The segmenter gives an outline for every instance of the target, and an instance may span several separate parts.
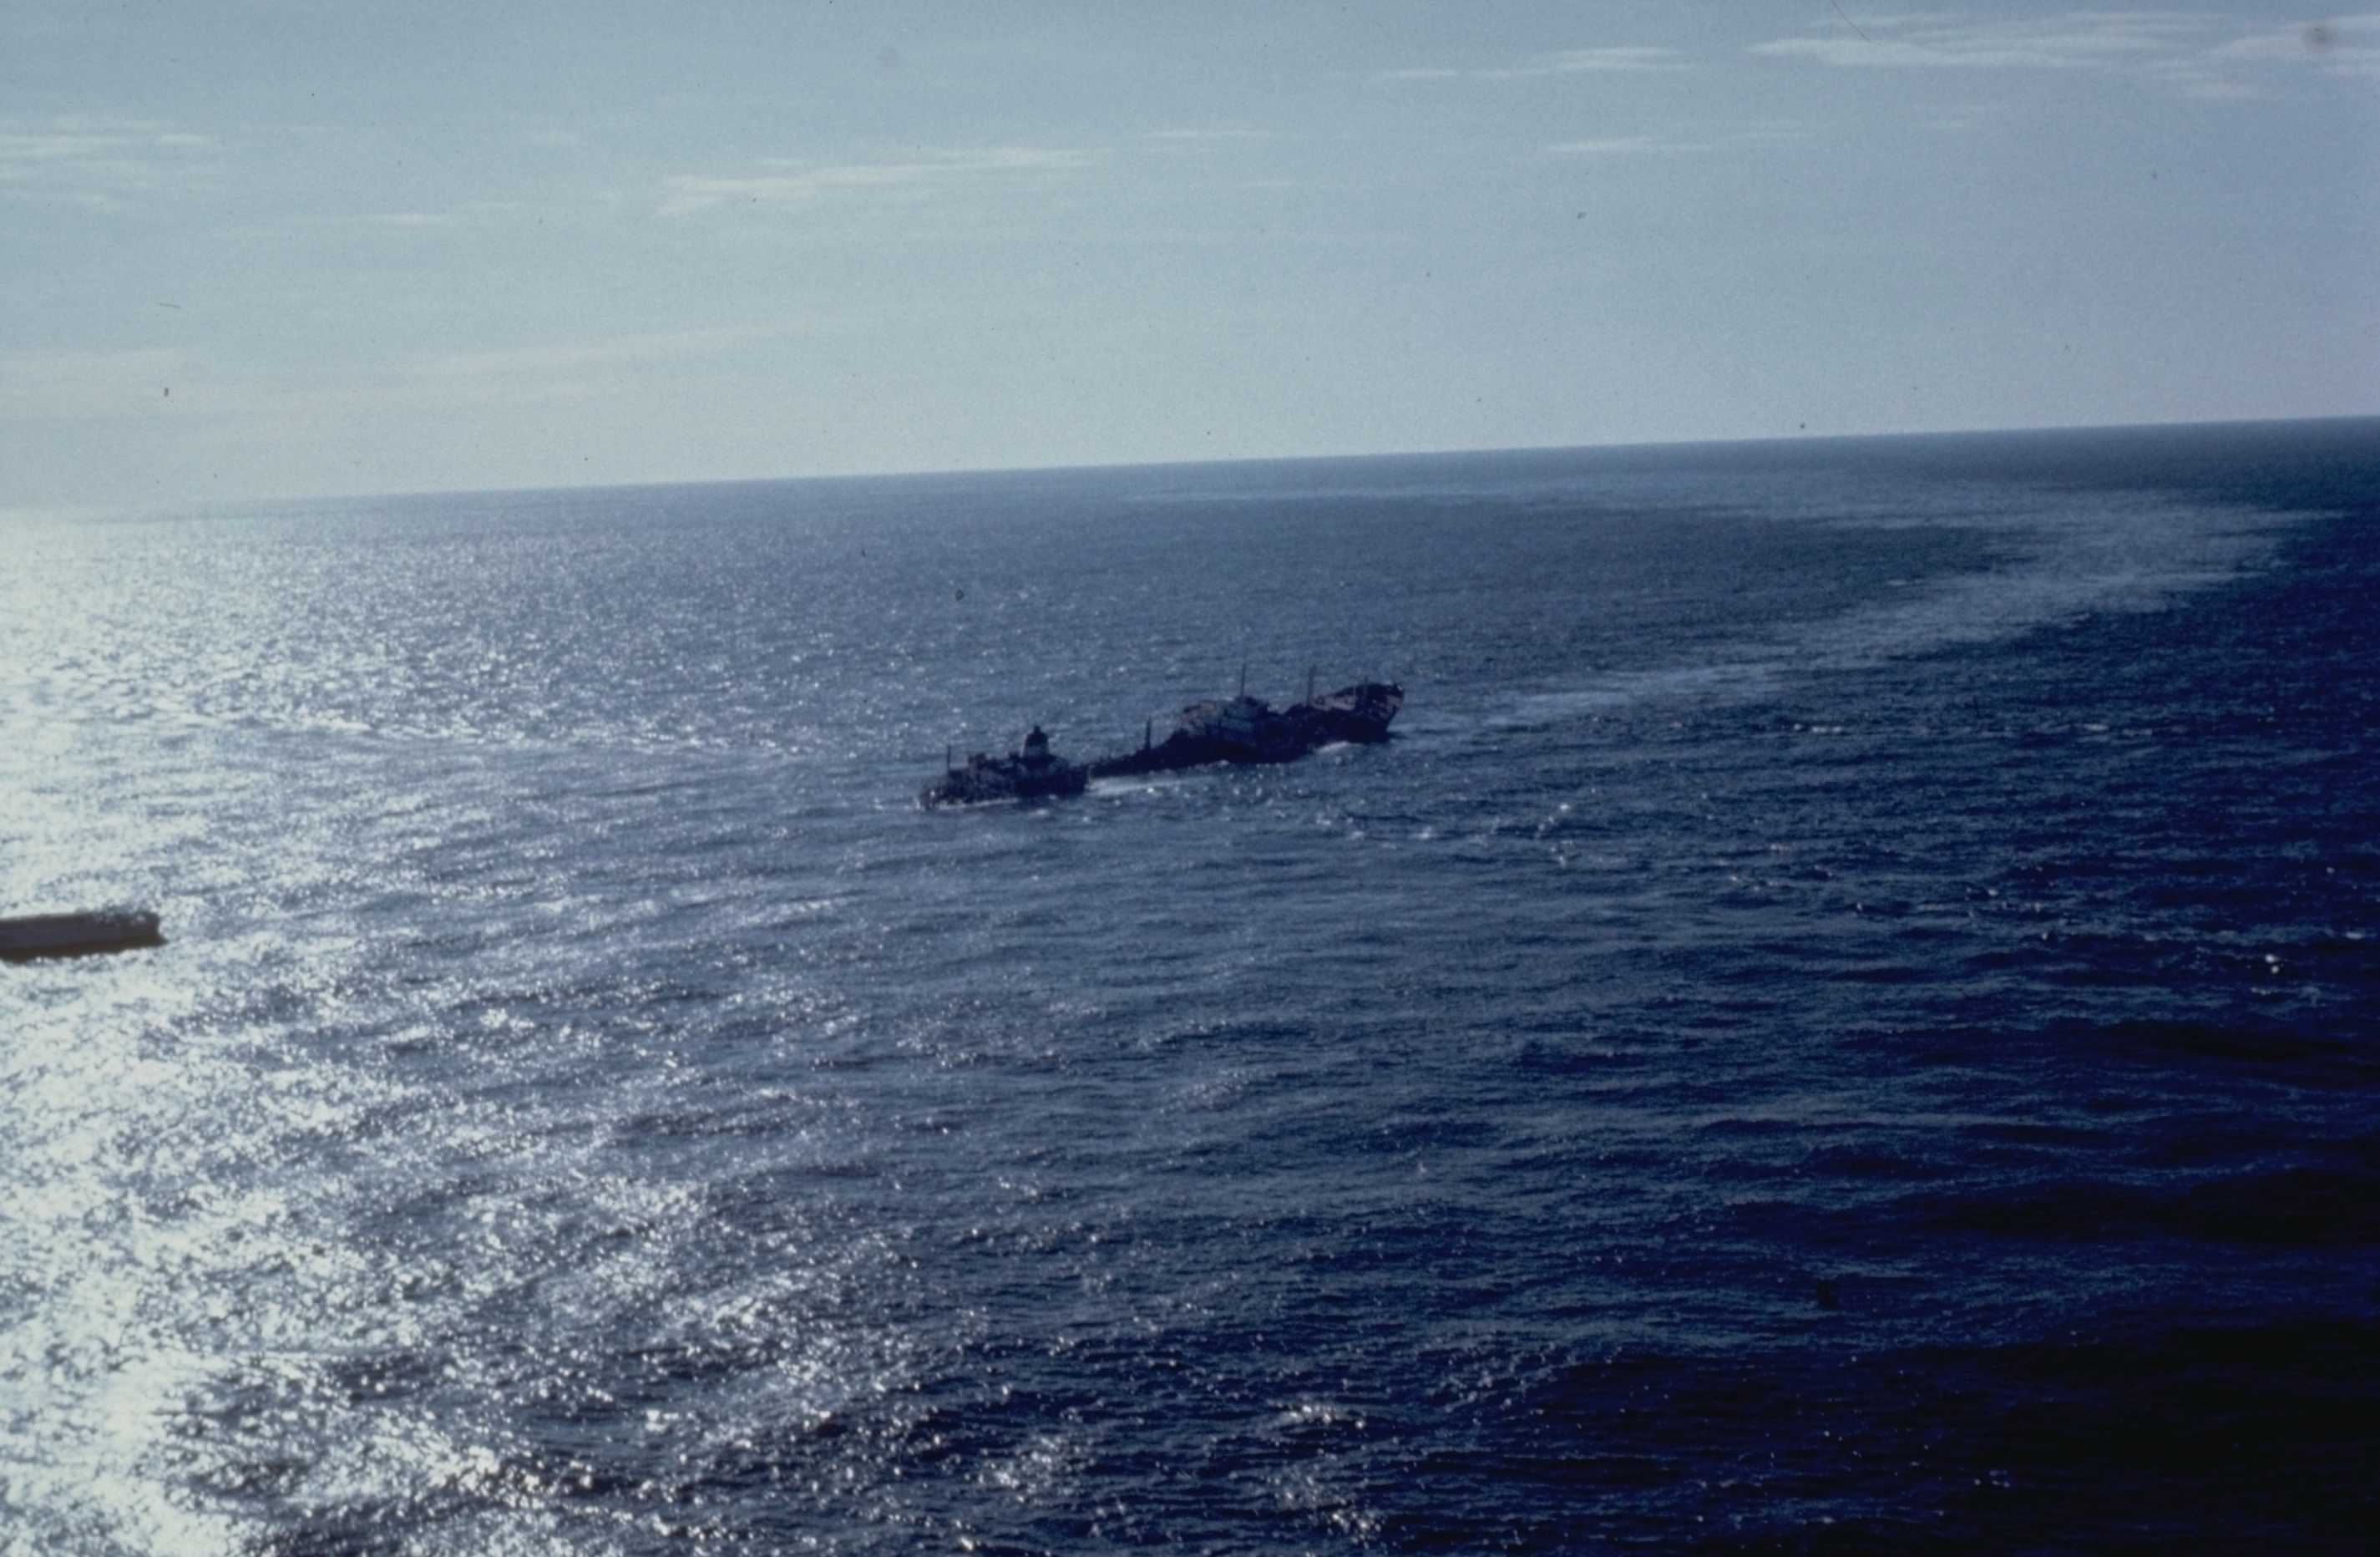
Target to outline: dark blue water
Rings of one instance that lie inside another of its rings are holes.
[[[0,531],[0,913],[128,900],[161,908],[172,943],[157,952],[0,973],[0,1553],[1218,1551],[2366,1551],[2380,1506],[2380,424],[2368,422],[382,500]],[[1123,746],[1245,667],[1264,696],[1378,675],[1407,688],[1396,740],[1277,769],[1164,774],[1042,808],[917,809],[947,746],[1004,748],[1038,720],[1075,756]]]

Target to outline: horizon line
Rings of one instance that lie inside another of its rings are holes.
[[[1455,446],[1341,453],[1238,456],[1207,459],[1098,460],[1066,464],[891,469],[773,476],[698,477],[570,484],[344,491],[201,499],[180,505],[135,507],[118,505],[21,505],[0,506],[0,522],[130,522],[326,503],[373,503],[430,499],[628,493],[710,487],[953,481],[995,478],[1204,469],[1241,467],[1340,464],[1393,460],[1593,454],[1613,456],[1725,450],[1785,449],[1952,440],[2344,427],[2367,423],[2380,433],[2380,411],[2311,416],[2107,423],[2053,423],[1739,437],[1658,439],[1614,443]]]

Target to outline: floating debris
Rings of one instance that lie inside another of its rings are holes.
[[[112,909],[101,911],[0,918],[0,960],[19,961],[94,955],[164,944],[158,914],[147,910]]]

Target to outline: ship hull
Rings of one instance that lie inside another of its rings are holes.
[[[1278,711],[1250,697],[1195,704],[1185,710],[1176,728],[1164,741],[1090,764],[1092,777],[1123,776],[1220,763],[1266,764],[1293,761],[1328,745],[1342,743],[1375,744],[1389,739],[1389,726],[1402,705],[1402,689],[1394,684],[1363,683]]]
[[[920,804],[929,808],[1069,797],[1082,793],[1091,775],[1088,766],[1054,760],[1034,768],[1014,759],[971,758],[966,765],[949,768],[943,777],[920,795]]]

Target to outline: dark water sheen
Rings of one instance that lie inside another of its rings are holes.
[[[1053,1551],[2366,1551],[2380,1509],[2380,424],[2362,423],[431,498],[0,531],[0,913],[128,900],[161,908],[172,944],[140,955],[0,971],[0,1553],[18,1554]],[[1236,680],[1267,696],[1378,674],[1408,689],[1397,740],[1285,768],[1115,783],[1049,809],[917,809],[946,743],[1003,747],[1037,720],[1086,756]]]

